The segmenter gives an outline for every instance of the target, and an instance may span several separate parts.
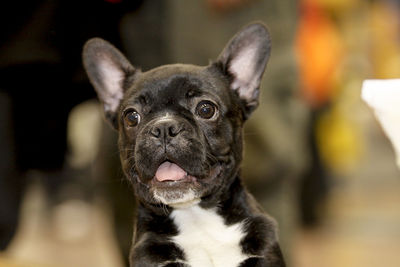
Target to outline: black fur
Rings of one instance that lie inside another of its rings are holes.
[[[252,255],[239,266],[258,266],[281,267],[285,265],[277,241],[276,228],[273,219],[264,214],[242,185],[239,176],[239,169],[242,156],[242,131],[244,122],[258,104],[259,86],[270,52],[270,41],[268,32],[262,24],[256,23],[244,28],[230,41],[216,62],[204,67],[179,64],[162,66],[143,73],[132,66],[118,50],[108,43],[99,39],[90,40],[85,46],[83,55],[85,68],[105,108],[106,117],[119,132],[119,143],[121,162],[126,176],[132,183],[139,205],[131,258],[131,266],[188,266],[184,251],[170,240],[180,232],[169,215],[189,190],[194,193],[194,198],[203,209],[213,208],[223,219],[227,226],[238,223],[244,225],[244,236],[240,243],[243,254]],[[155,177],[158,168],[165,161],[173,162],[187,173],[184,179],[172,182],[166,181],[158,181]],[[199,116],[198,108],[205,101],[211,104],[215,111],[210,119]],[[131,125],[127,122],[126,115],[133,111],[140,117],[137,124]]]

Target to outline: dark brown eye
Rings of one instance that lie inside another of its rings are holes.
[[[135,110],[134,109],[127,111],[125,114],[125,122],[127,126],[132,127],[137,126],[139,124],[140,120],[140,114]]]
[[[204,119],[209,119],[213,117],[216,111],[216,107],[212,102],[208,101],[202,101],[197,105],[196,110],[197,115]]]

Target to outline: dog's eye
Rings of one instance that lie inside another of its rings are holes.
[[[202,101],[197,105],[196,110],[197,115],[204,119],[209,119],[213,117],[216,111],[216,105],[209,101]]]
[[[135,110],[133,109],[126,112],[125,113],[125,122],[127,126],[133,127],[138,125],[140,121],[140,114]]]

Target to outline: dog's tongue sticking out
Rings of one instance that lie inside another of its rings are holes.
[[[158,168],[155,175],[156,179],[161,182],[164,181],[175,181],[183,179],[187,174],[184,170],[177,165],[168,161],[167,161],[163,163],[158,167]]]

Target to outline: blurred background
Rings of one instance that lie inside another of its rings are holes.
[[[400,78],[400,0],[159,0],[95,0],[77,1],[55,0],[4,1],[0,9],[0,203],[0,267],[55,267],[74,266],[127,267],[135,204],[132,191],[119,166],[116,134],[103,122],[100,108],[81,65],[81,50],[85,41],[96,36],[109,40],[124,52],[134,65],[146,70],[162,64],[179,62],[205,65],[217,56],[234,33],[244,25],[255,20],[263,21],[269,28],[272,36],[272,54],[262,85],[261,104],[246,125],[245,156],[242,175],[248,188],[279,224],[281,245],[289,267],[400,267],[400,171],[396,168],[393,150],[370,110],[360,99],[362,81],[367,78]]]

